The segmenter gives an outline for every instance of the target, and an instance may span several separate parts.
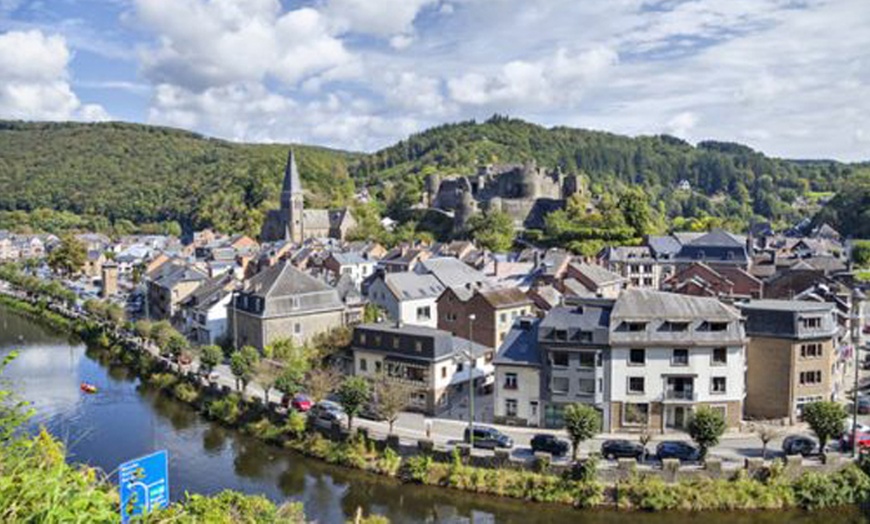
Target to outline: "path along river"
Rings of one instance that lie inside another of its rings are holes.
[[[361,506],[364,511],[386,515],[394,523],[440,522],[509,523],[535,524],[544,523],[616,524],[628,519],[637,524],[688,524],[702,518],[706,524],[867,522],[857,509],[813,514],[798,512],[683,514],[642,514],[607,511],[578,511],[567,507],[536,504],[464,493],[451,490],[403,484],[376,476],[332,466],[263,443],[204,420],[188,406],[139,386],[139,381],[128,374],[124,368],[104,366],[91,351],[80,344],[0,307],[0,356],[17,349],[20,355],[8,366],[4,378],[19,395],[30,402],[36,413],[30,424],[35,431],[41,424],[67,444],[71,460],[86,463],[112,472],[123,461],[161,449],[169,450],[171,498],[182,498],[185,492],[211,494],[227,488],[266,496],[277,502],[291,500],[304,502],[307,517],[321,523],[342,523]],[[78,387],[83,380],[96,384],[100,392],[85,396]]]

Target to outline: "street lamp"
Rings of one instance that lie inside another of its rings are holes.
[[[469,428],[470,442],[472,449],[474,444],[474,379],[473,372],[475,365],[475,360],[473,350],[473,324],[476,317],[475,313],[468,316],[469,322],[469,349],[468,353],[469,359]]]

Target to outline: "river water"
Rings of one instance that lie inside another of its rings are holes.
[[[16,349],[20,355],[7,367],[5,378],[14,391],[31,403],[35,413],[30,425],[35,430],[42,425],[67,444],[70,460],[90,464],[110,473],[123,461],[161,449],[168,449],[171,497],[177,501],[185,492],[211,494],[227,488],[265,496],[275,501],[303,501],[308,519],[323,523],[342,523],[360,507],[366,512],[386,515],[393,523],[441,522],[552,523],[615,524],[628,518],[639,524],[687,524],[703,517],[705,524],[776,523],[869,522],[857,509],[823,513],[781,512],[734,514],[646,514],[605,511],[578,511],[564,506],[535,504],[430,487],[407,485],[365,473],[330,466],[260,442],[206,421],[186,405],[139,387],[139,382],[122,368],[103,366],[85,347],[0,307],[0,355]],[[83,380],[98,385],[98,395],[83,395],[78,388]]]

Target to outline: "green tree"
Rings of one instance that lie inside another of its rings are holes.
[[[343,408],[348,417],[348,429],[352,430],[353,420],[371,399],[371,387],[369,382],[365,378],[357,376],[348,377],[342,382],[337,391],[338,402]]]
[[[306,374],[305,381],[305,388],[308,395],[315,403],[323,400],[333,392],[341,381],[342,374],[336,369],[332,367],[316,368],[311,370]]]
[[[273,387],[285,395],[293,395],[301,391],[304,384],[305,374],[302,370],[287,366],[283,370],[276,379]]]
[[[862,268],[866,268],[870,263],[870,241],[862,240],[852,241],[852,247],[851,251],[852,259],[855,265]]]
[[[151,324],[151,329],[148,337],[160,348],[162,349],[168,345],[170,339],[175,331],[171,324],[167,321],[163,320]]]
[[[275,388],[277,382],[283,371],[282,368],[271,361],[260,361],[258,366],[257,377],[264,390],[264,400],[268,405],[270,398],[270,391]]]
[[[803,407],[803,419],[810,427],[816,435],[819,441],[819,450],[824,453],[828,440],[837,438],[843,432],[844,422],[848,415],[841,404],[831,401],[819,401],[808,404]]]
[[[178,361],[184,351],[188,349],[189,345],[187,339],[177,331],[173,330],[169,335],[165,348],[168,353]]]
[[[633,229],[636,237],[641,237],[652,232],[652,227],[654,222],[652,209],[649,204],[649,195],[645,194],[641,188],[632,188],[623,192],[619,198],[618,207],[622,214],[627,225]]]
[[[593,407],[585,404],[574,403],[566,406],[563,415],[567,432],[572,444],[572,457],[576,461],[579,447],[582,442],[595,436],[601,429],[602,421],[600,413]]]
[[[494,210],[472,216],[469,222],[469,226],[470,236],[483,248],[493,252],[504,252],[509,251],[512,247],[515,233],[513,220],[508,214],[501,211]]]
[[[688,423],[687,429],[689,434],[698,446],[702,460],[706,458],[707,453],[710,448],[718,444],[719,440],[726,430],[727,425],[721,412],[715,410],[707,406],[701,406],[695,410]]]
[[[393,380],[385,373],[380,373],[374,384],[374,398],[376,410],[381,417],[389,423],[389,434],[393,434],[393,429],[395,422],[400,414],[408,405],[413,389],[409,386],[403,383]]]
[[[61,237],[61,243],[52,250],[48,257],[47,262],[53,271],[66,276],[74,275],[82,269],[87,261],[87,252],[85,244],[71,234],[66,234]]]
[[[203,347],[202,348],[200,354],[200,372],[208,376],[223,360],[223,351],[218,345],[208,345]]]
[[[254,375],[256,367],[259,362],[259,352],[254,348],[250,346],[246,346],[239,350],[234,352],[230,358],[230,368],[232,373],[236,379],[237,388],[244,392]]]

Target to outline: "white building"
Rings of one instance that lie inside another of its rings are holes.
[[[384,309],[389,319],[402,324],[416,325],[436,328],[438,323],[437,300],[444,290],[444,286],[433,275],[424,275],[410,272],[390,273],[380,276],[373,281],[368,290],[368,297],[370,302]]]
[[[541,422],[541,387],[540,383],[541,371],[541,359],[537,341],[539,320],[528,317],[517,319],[500,348],[494,362],[495,371],[494,390],[494,423],[528,426],[539,426]]]

